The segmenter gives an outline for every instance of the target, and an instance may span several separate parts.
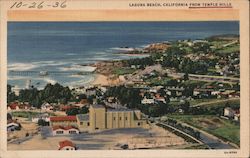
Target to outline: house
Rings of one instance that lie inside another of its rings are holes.
[[[74,143],[68,140],[63,140],[65,141],[60,141],[59,144],[59,149],[57,150],[76,150],[76,148],[75,144],[72,144]]]
[[[166,102],[165,98],[161,96],[158,94],[156,94],[155,97],[155,101],[166,103]]]
[[[168,94],[174,95],[174,94],[178,97],[182,96],[182,92],[185,90],[184,87],[177,87],[173,86],[170,86],[166,87],[165,91],[169,91]]]
[[[155,100],[151,98],[147,99],[149,98],[144,97],[141,101],[141,104],[154,104],[155,102]]]
[[[232,108],[228,107],[227,106],[224,110],[224,116],[231,118],[233,118],[235,114],[235,112]]]
[[[23,103],[21,104],[20,104],[16,102],[13,102],[15,103],[10,103],[12,104],[8,105],[7,109],[10,111],[11,110],[18,110],[16,111],[21,110],[28,110],[32,107],[28,104]]]
[[[45,103],[41,105],[41,110],[44,111],[53,111],[53,106],[52,105],[48,103]]]
[[[50,124],[52,127],[55,126],[77,126],[77,121],[76,116],[54,116],[50,117]]]
[[[7,109],[9,110],[7,111],[15,110],[19,110],[19,104],[15,102],[16,103],[10,103],[12,104],[8,105]]]
[[[8,132],[18,130],[22,129],[21,128],[21,124],[16,121],[12,120],[8,120],[7,123],[7,130]]]
[[[79,132],[84,132],[88,131],[88,127],[90,126],[89,118],[89,114],[78,114],[77,116],[76,114],[78,129],[81,131]]]
[[[44,120],[46,122],[50,122],[50,118],[48,113],[41,113],[43,114],[39,114],[35,116],[34,116],[31,118],[32,122],[37,123],[38,123],[39,120]]]
[[[53,136],[58,135],[68,135],[75,134],[79,134],[79,132],[78,128],[77,128],[73,126],[53,126],[52,129]]]
[[[85,95],[86,94],[88,96],[96,95],[96,89],[97,88],[94,87],[90,88],[86,89]]]
[[[60,111],[65,111],[75,108],[80,108],[78,106],[70,105],[61,105],[60,107]]]

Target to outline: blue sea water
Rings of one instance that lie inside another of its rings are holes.
[[[213,35],[228,34],[239,34],[239,21],[213,21],[211,22],[8,22],[8,70],[19,71],[90,71],[92,67],[80,66],[83,64],[91,63],[103,60],[115,60],[132,58],[130,56],[113,54],[118,51],[117,48],[124,47],[134,48],[143,47],[151,43],[166,41],[172,41],[184,39],[202,39]],[[48,82],[53,83],[58,82],[64,85],[73,86],[77,86],[87,84],[94,79],[93,75],[76,76],[68,75],[51,75],[44,77],[36,75],[12,75],[8,74],[8,83],[23,88],[27,80],[31,79],[32,84],[38,87],[42,87]]]

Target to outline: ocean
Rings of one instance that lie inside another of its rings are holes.
[[[82,71],[93,71],[94,67],[82,66],[93,62],[108,60],[117,60],[135,58],[130,56],[122,54],[116,54],[126,48],[142,48],[152,43],[167,41],[171,41],[187,39],[202,39],[213,35],[230,34],[239,34],[239,21],[214,21],[210,22],[8,22],[8,44],[7,48],[8,64],[8,71],[52,71],[59,72]],[[73,75],[69,73],[55,74],[50,74],[47,76],[40,76],[36,74],[14,74],[8,73],[8,83],[17,88],[25,88],[27,81],[31,80],[31,85],[42,89],[48,83],[59,83],[66,86],[78,86],[87,85],[96,78],[93,74],[79,75]]]

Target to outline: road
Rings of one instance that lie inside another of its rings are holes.
[[[237,148],[233,146],[225,142],[224,142],[215,136],[212,135],[204,131],[194,127],[190,125],[185,123],[180,123],[183,125],[194,129],[195,130],[200,132],[200,135],[201,139],[200,139],[203,143],[207,145],[212,149],[234,149]]]
[[[240,100],[240,98],[229,98],[231,99],[217,100],[209,102],[205,102],[199,103],[195,105],[190,106],[192,107],[196,107],[200,106],[213,104],[217,103],[221,103],[234,100]]]
[[[176,131],[177,131],[182,134],[192,139],[198,143],[202,144],[203,143],[199,140],[195,138],[187,133],[185,133],[185,132],[178,129],[165,123],[161,122],[158,124],[162,124],[160,125],[166,126]]]

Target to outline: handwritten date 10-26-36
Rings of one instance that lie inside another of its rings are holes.
[[[67,1],[60,1],[62,2],[58,1],[54,2],[49,1],[33,2],[26,2],[28,1],[22,2],[24,1],[20,1],[18,2],[14,2],[10,7],[10,9],[26,8],[29,9],[35,9],[50,8],[66,8],[67,6]]]

